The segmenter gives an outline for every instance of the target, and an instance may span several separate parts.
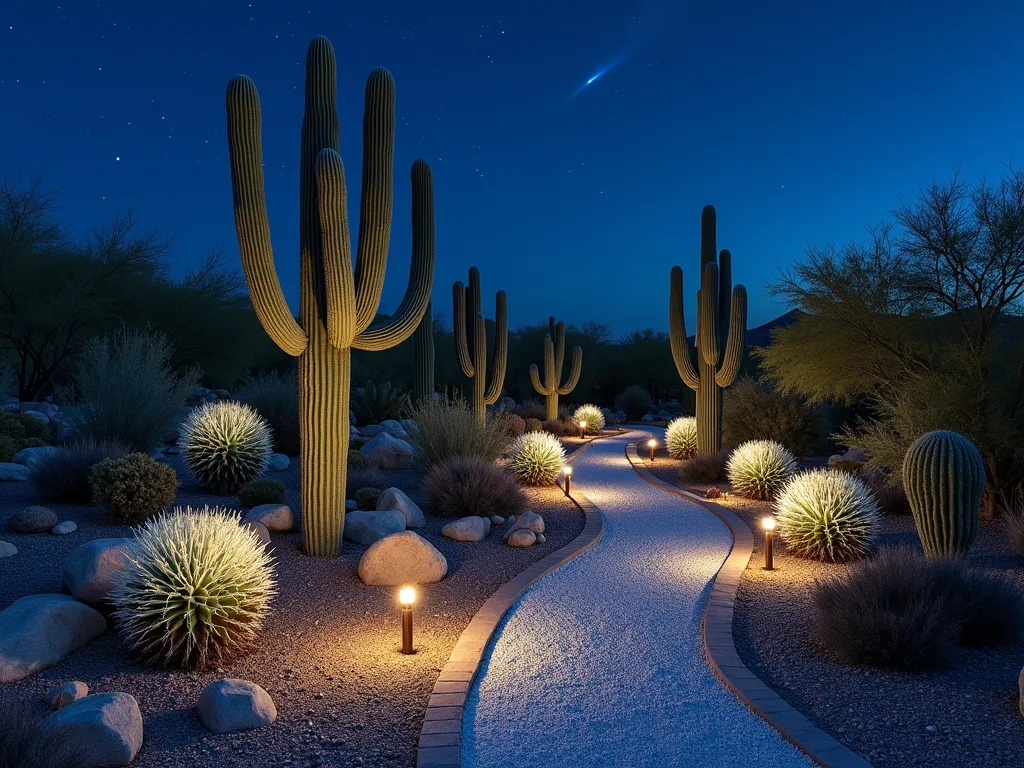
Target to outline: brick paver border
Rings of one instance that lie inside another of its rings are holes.
[[[715,578],[705,611],[703,626],[703,637],[707,661],[726,686],[784,737],[824,768],[870,768],[870,763],[817,727],[770,688],[743,663],[738,654],[733,637],[732,627],[735,601],[740,580],[753,552],[753,535],[749,527],[730,509],[664,482],[653,475],[638,455],[635,444],[629,443],[626,448],[627,459],[640,477],[660,490],[682,497],[701,506],[719,517],[732,533],[733,543],[729,554]]]
[[[572,542],[541,559],[496,590],[480,608],[462,634],[441,672],[430,696],[418,743],[417,768],[461,768],[461,735],[466,697],[472,685],[485,651],[502,619],[521,594],[540,578],[563,565],[597,543],[603,532],[603,520],[600,510],[583,494],[574,487],[571,498],[585,515],[584,529]],[[576,459],[598,438],[594,438],[573,452],[568,458]]]

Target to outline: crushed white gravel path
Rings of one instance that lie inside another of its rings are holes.
[[[595,442],[574,464],[574,484],[602,510],[606,527],[599,545],[538,582],[520,598],[502,624],[467,700],[462,736],[463,768],[628,766],[781,768],[812,765],[808,759],[724,688],[707,665],[701,642],[701,621],[711,582],[731,548],[731,533],[717,517],[697,505],[653,488],[638,477],[624,456],[625,445],[646,435],[638,431]]]

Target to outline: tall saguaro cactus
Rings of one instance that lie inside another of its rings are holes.
[[[458,280],[453,286],[453,329],[457,356],[463,374],[472,380],[472,404],[476,418],[481,424],[486,422],[486,406],[494,404],[500,396],[504,383],[507,360],[507,301],[505,291],[500,289],[496,294],[495,331],[494,353],[491,367],[490,384],[486,380],[487,349],[485,321],[482,312],[480,274],[476,267],[470,267],[467,287]]]
[[[425,312],[413,336],[413,377],[412,400],[414,404],[424,400],[433,398],[435,391],[435,350],[434,343],[432,303],[428,302]]]
[[[669,318],[671,350],[677,370],[685,384],[696,393],[697,440],[699,453],[714,453],[721,450],[722,432],[722,391],[735,381],[741,366],[745,340],[747,309],[747,295],[743,285],[731,286],[731,252],[722,249],[716,260],[716,212],[713,206],[704,206],[701,219],[701,281],[697,296],[698,312],[695,342],[698,365],[694,368],[688,344],[684,318],[683,274],[679,265],[671,269]]]
[[[434,225],[431,169],[423,160],[412,165],[412,258],[408,287],[395,315],[373,326],[384,282],[392,213],[395,85],[390,73],[380,68],[371,73],[366,84],[363,129],[363,156],[359,232],[354,274],[353,270],[344,168],[339,153],[339,122],[336,109],[336,71],[334,49],[325,37],[316,37],[309,45],[306,60],[305,111],[302,125],[299,182],[300,313],[298,323],[286,303],[274,265],[264,187],[260,101],[254,82],[244,75],[232,79],[227,88],[227,125],[235,220],[242,262],[255,312],[267,333],[282,350],[298,359],[302,525],[306,553],[316,556],[335,555],[340,551],[344,523],[349,424],[351,349],[378,351],[395,346],[413,334],[429,302],[434,268]]]
[[[534,363],[530,367],[530,380],[536,392],[546,398],[546,419],[553,420],[558,419],[558,401],[559,395],[565,396],[572,392],[578,383],[582,364],[582,350],[579,346],[573,347],[571,368],[568,380],[564,385],[559,385],[563,369],[565,345],[565,322],[555,322],[554,316],[549,316],[549,331],[544,338],[544,383],[540,380],[538,368]]]

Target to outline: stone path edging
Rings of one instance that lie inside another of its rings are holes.
[[[731,530],[733,546],[714,580],[705,611],[703,637],[707,661],[718,676],[732,692],[791,743],[824,768],[870,768],[870,763],[817,727],[770,688],[743,663],[736,649],[732,631],[734,608],[739,582],[753,552],[753,535],[748,526],[732,510],[660,480],[649,471],[638,454],[635,442],[626,446],[626,458],[640,477],[658,489],[687,499],[715,514]]]
[[[479,609],[459,638],[431,693],[419,739],[416,768],[461,768],[461,736],[465,699],[472,685],[485,651],[502,619],[521,594],[539,579],[562,566],[597,543],[603,533],[603,519],[600,511],[584,494],[574,490],[570,498],[585,515],[584,529],[573,541],[541,559],[496,590]],[[598,438],[593,438],[566,458],[577,458]]]

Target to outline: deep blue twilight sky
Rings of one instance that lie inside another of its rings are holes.
[[[395,228],[382,311],[393,311],[405,288],[409,257],[408,166],[419,156],[434,168],[438,241],[435,307],[450,315],[450,287],[474,263],[482,268],[485,295],[506,288],[512,326],[556,315],[570,322],[602,320],[617,334],[648,326],[667,328],[668,269],[679,262],[688,276],[689,320],[692,324],[700,208],[709,201],[719,209],[719,244],[734,251],[734,273],[751,294],[751,327],[782,312],[765,297],[763,285],[810,242],[848,241],[930,180],[947,177],[957,164],[971,180],[1024,153],[1024,62],[1019,45],[1024,6],[1019,0],[861,0],[841,3],[816,0],[636,0],[284,2],[6,0],[0,12],[0,175],[45,173],[49,184],[63,188],[61,218],[76,232],[101,223],[116,210],[134,207],[144,227],[175,235],[178,269],[197,261],[216,243],[237,259],[225,141],[224,87],[240,71],[253,77],[261,93],[271,226],[282,283],[297,309],[297,163],[305,46],[316,33],[330,37],[338,53],[342,148],[357,205],[363,83],[371,68],[384,65],[395,75],[398,91]],[[570,99],[589,78],[611,65],[605,74]]]

